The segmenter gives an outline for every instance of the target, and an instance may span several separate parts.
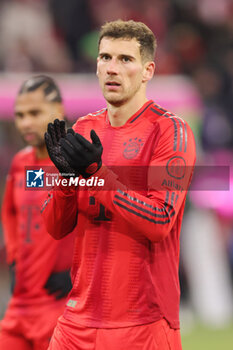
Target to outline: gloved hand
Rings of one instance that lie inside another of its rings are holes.
[[[53,123],[49,123],[47,128],[47,132],[45,134],[45,141],[49,156],[52,161],[61,174],[65,177],[77,176],[80,175],[75,172],[75,171],[68,163],[61,152],[61,147],[60,142],[61,138],[65,138],[66,136],[65,123],[62,119],[62,121],[55,119]]]
[[[72,288],[72,284],[69,270],[64,270],[66,271],[55,272],[51,274],[44,287],[48,292],[48,294],[54,294],[56,299],[57,300],[58,300],[68,295],[68,294]]]
[[[10,265],[9,263],[9,267],[10,281],[10,291],[13,295],[14,291],[15,285],[16,284],[16,280],[15,276],[16,272],[15,269],[16,271],[16,263],[14,260]]]
[[[72,168],[81,175],[85,178],[87,178],[94,174],[102,165],[102,161],[101,156],[102,156],[103,148],[100,140],[98,136],[93,129],[90,133],[92,143],[91,143],[81,135],[73,131],[73,129],[68,129],[66,137],[61,139],[61,151],[64,157]]]

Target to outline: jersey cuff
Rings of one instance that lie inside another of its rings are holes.
[[[77,186],[73,185],[75,184],[70,184],[70,180],[61,176],[59,176],[59,180],[62,180],[59,183],[59,185],[56,185],[53,190],[58,191],[66,195],[73,195],[76,191]]]
[[[88,188],[92,195],[97,195],[98,193],[100,197],[102,192],[103,191],[115,191],[119,189],[123,190],[127,189],[125,185],[124,185],[119,181],[118,180],[118,175],[116,174],[106,166],[102,164],[102,167],[94,174],[98,179],[99,181],[103,179],[103,186],[89,186]]]

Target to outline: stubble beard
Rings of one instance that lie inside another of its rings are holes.
[[[104,96],[106,101],[110,104],[116,107],[119,107],[124,104],[127,100],[127,98],[119,97],[112,97]]]
[[[30,141],[25,140],[24,137],[22,137],[24,142],[26,145],[38,148],[43,148],[45,146],[45,142],[44,138],[37,134],[34,140]]]
[[[123,94],[120,96],[116,94],[115,96],[108,96],[108,93],[107,93],[103,91],[103,94],[106,101],[110,104],[116,107],[119,107],[123,105],[129,101],[136,95],[139,90],[141,85],[137,85],[133,90],[134,91],[127,91]]]

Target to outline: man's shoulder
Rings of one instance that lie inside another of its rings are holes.
[[[12,163],[17,164],[22,163],[25,159],[28,163],[28,159],[32,156],[34,151],[32,146],[26,146],[26,147],[22,149],[15,154],[13,158]],[[25,166],[25,163],[24,164]]]
[[[154,103],[151,107],[150,112],[148,118],[152,118],[159,128],[160,141],[159,142],[161,147],[165,148],[167,152],[171,151],[172,153],[182,155],[188,154],[189,160],[193,158],[195,163],[195,159],[196,150],[194,135],[191,128],[187,122],[187,121],[157,104]]]
[[[191,130],[190,127],[187,122],[181,117],[169,111],[169,110],[162,107],[154,102],[150,107],[150,113],[148,113],[148,119],[153,123],[159,125],[159,126],[162,132],[168,129],[173,129],[175,133],[177,130],[181,128],[186,130]]]
[[[34,150],[32,146],[27,146],[17,152],[15,155],[15,157],[20,159],[23,158],[27,158],[28,156],[33,154]]]
[[[104,108],[102,109],[92,113],[90,113],[86,115],[79,118],[78,119],[74,125],[74,131],[77,124],[78,125],[87,123],[99,121],[104,119],[107,108]]]
[[[20,173],[32,158],[34,153],[33,148],[34,147],[28,146],[27,146],[16,153],[13,158],[11,162],[10,171],[9,173],[13,174],[20,171]]]

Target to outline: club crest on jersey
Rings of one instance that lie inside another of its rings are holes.
[[[139,140],[136,136],[136,138],[131,138],[126,142],[124,142],[125,150],[124,148],[123,154],[126,159],[132,159],[136,157],[140,150],[143,145],[142,141],[139,137]]]
[[[33,188],[39,188],[44,186],[44,172],[41,167],[39,170],[26,170],[26,187]]]

